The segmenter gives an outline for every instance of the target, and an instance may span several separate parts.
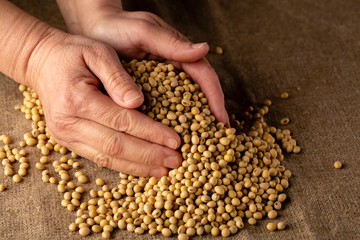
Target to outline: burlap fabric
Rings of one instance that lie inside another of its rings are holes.
[[[209,53],[208,58],[218,73],[226,96],[228,110],[239,114],[248,103],[257,106],[267,97],[272,99],[274,104],[267,119],[276,125],[283,116],[291,119],[290,127],[303,150],[301,154],[286,156],[286,165],[293,173],[287,193],[290,199],[280,213],[280,219],[288,223],[288,229],[280,232],[270,232],[265,229],[267,219],[254,226],[248,226],[230,239],[360,239],[360,170],[359,166],[360,102],[360,30],[360,2],[356,0],[340,1],[333,0],[323,1],[302,0],[298,1],[283,0],[271,1],[158,1],[125,1],[126,10],[146,10],[156,13],[195,42],[207,41],[211,46],[221,45],[226,53],[222,56]],[[0,174],[0,182],[5,183],[8,189],[0,195],[0,239],[80,239],[79,234],[68,232],[68,226],[74,219],[74,214],[67,211],[60,205],[62,194],[58,193],[54,185],[42,183],[41,172],[33,167],[40,155],[32,151],[29,156],[31,160],[30,173],[21,184],[14,184],[10,178]],[[0,133],[6,133],[18,143],[22,134],[32,128],[20,112],[13,110],[13,106],[23,100],[17,89],[17,83],[0,74]],[[14,1],[19,7],[54,26],[64,29],[64,23],[54,1],[19,1]],[[116,185],[117,173],[101,168],[86,160],[80,160],[84,166],[83,170],[93,182],[96,177],[103,177],[112,185]],[[153,236],[147,235],[139,236],[118,229],[112,236],[117,239],[163,239],[160,235]],[[346,166],[340,170],[335,170],[332,163],[340,159]],[[279,95],[283,90],[290,93],[289,100],[280,100]],[[99,239],[101,235],[91,235],[87,239]],[[208,236],[197,239],[213,238]]]

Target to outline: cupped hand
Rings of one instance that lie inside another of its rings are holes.
[[[157,59],[162,58],[168,60],[177,67],[183,69],[191,76],[194,81],[198,83],[208,99],[209,104],[212,111],[217,120],[229,124],[229,119],[225,108],[224,97],[218,77],[214,70],[204,57],[209,52],[209,46],[205,43],[201,43],[193,44],[183,35],[173,28],[160,18],[154,14],[147,12],[128,12],[113,7],[109,8],[104,8],[94,13],[91,18],[82,19],[80,26],[69,30],[75,33],[80,33],[105,43],[113,47],[121,57],[142,59],[147,58]]]
[[[180,138],[174,131],[162,124],[133,109],[141,105],[143,101],[143,96],[139,88],[123,68],[115,51],[110,47],[102,43],[84,37],[70,35],[58,31],[42,41],[35,50],[29,61],[27,77],[31,85],[39,95],[42,103],[48,128],[52,136],[58,143],[103,166],[125,173],[141,176],[153,176],[160,177],[167,174],[167,168],[177,168],[181,162],[181,155],[175,150],[180,144]],[[103,94],[100,89],[104,87],[108,95]]]

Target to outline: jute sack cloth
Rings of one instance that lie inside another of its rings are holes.
[[[124,1],[125,9],[150,11],[157,14],[195,42],[207,41],[212,48],[208,58],[220,77],[229,111],[239,114],[249,105],[260,106],[265,98],[270,98],[274,103],[266,120],[278,127],[280,118],[287,117],[291,119],[289,126],[303,151],[297,155],[286,155],[285,164],[293,173],[287,193],[289,198],[277,220],[285,221],[288,225],[285,231],[269,232],[265,227],[269,220],[262,220],[255,226],[248,226],[230,239],[360,239],[360,170],[359,166],[360,98],[360,39],[359,22],[360,2],[356,0],[340,1],[333,0],[323,1],[301,0],[254,1],[250,0],[232,1],[138,1]],[[54,185],[41,182],[41,173],[34,166],[40,156],[38,152],[29,149],[30,171],[21,184],[14,184],[10,178],[0,174],[0,183],[4,183],[8,189],[0,195],[0,239],[80,239],[79,234],[68,231],[68,226],[75,218],[74,213],[70,213],[60,205],[62,197]],[[13,105],[21,103],[22,97],[15,82],[0,74],[0,132],[8,134],[16,143],[21,140],[23,134],[31,129],[31,122],[24,119],[23,114],[13,109]],[[55,27],[65,29],[65,25],[54,1],[37,0],[23,1],[12,1],[26,11]],[[111,186],[115,186],[118,180],[117,173],[106,169],[100,169],[90,161],[81,158],[83,170],[93,183],[97,176],[104,178]],[[151,236],[147,234],[140,236],[124,231],[117,230],[111,235],[116,239],[164,239],[161,235]],[[224,49],[224,56],[213,54],[213,48],[218,45]],[[340,170],[334,170],[333,163],[339,159],[345,166]],[[279,94],[287,90],[291,96],[286,100],[279,99]],[[101,239],[100,235],[91,234],[87,239]],[[214,239],[210,235],[194,239]],[[87,190],[95,185],[90,183]]]

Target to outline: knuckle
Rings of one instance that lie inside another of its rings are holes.
[[[147,139],[148,140],[152,142],[162,143],[164,138],[163,136],[165,132],[164,129],[155,122],[153,125],[153,126],[145,128],[142,132],[142,133]]]
[[[150,17],[154,20],[160,25],[162,25],[160,23],[164,21],[162,18],[157,15],[153,13],[148,13]]]
[[[137,19],[135,23],[134,21],[134,25],[135,29],[139,31],[139,33],[144,34],[146,37],[146,33],[150,32],[149,31],[149,30],[151,23],[145,19],[138,19],[138,21]]]
[[[183,42],[188,42],[190,43],[189,39],[187,39],[184,35],[177,31],[172,29],[169,29],[174,36],[178,39]]]
[[[125,131],[148,141],[161,144],[165,141],[166,136],[173,132],[171,129],[167,128],[162,124],[157,122],[141,113],[132,111],[133,110],[127,110],[127,123]],[[175,133],[175,138],[177,135]]]
[[[144,12],[146,11],[142,12],[143,13],[143,17],[148,20],[151,21],[155,21],[153,20],[157,21],[161,18],[159,17],[155,14],[150,12]]]
[[[142,163],[146,165],[157,165],[160,164],[156,162],[156,158],[161,158],[160,151],[158,151],[156,150],[155,145],[150,148],[143,151],[141,158],[142,159]],[[158,157],[155,157],[156,156]]]
[[[113,116],[111,122],[112,120],[111,126],[114,126],[115,129],[122,132],[128,132],[133,130],[133,124],[131,124],[131,117],[129,113],[129,111],[125,110],[120,112],[118,112],[114,117]]]
[[[128,173],[128,174],[132,174],[137,175],[139,174],[139,171],[138,166],[137,166],[134,164],[128,164],[124,169],[124,171]]]
[[[125,87],[126,85],[124,80],[129,77],[128,76],[127,73],[123,71],[116,71],[111,74],[110,74],[106,80],[106,81],[109,85],[109,88],[112,89],[121,89]]]
[[[75,91],[73,91],[68,91],[61,95],[59,99],[60,103],[59,103],[63,112],[71,116],[75,116],[75,115],[83,110],[85,106],[84,105],[84,98],[80,91],[76,91],[80,94],[74,94]],[[79,88],[79,85],[81,85],[82,81],[79,82],[74,84],[74,88],[77,89]]]
[[[111,164],[112,162],[110,157],[104,154],[98,154],[94,156],[93,159],[94,162],[104,167],[112,169],[112,164]]]
[[[94,42],[92,45],[88,46],[87,45],[87,50],[91,55],[89,56],[94,56],[96,57],[92,57],[89,61],[94,61],[95,64],[102,61],[104,60],[102,59],[106,59],[110,57],[113,58],[117,58],[117,55],[114,49],[110,46],[106,44]]]
[[[168,40],[169,44],[175,48],[181,47],[184,43],[184,41],[179,38],[178,38],[171,34],[168,35]]]
[[[148,12],[143,11],[139,12],[139,14],[142,19],[148,20],[147,21],[156,25],[161,26],[163,27],[165,24],[166,26],[166,24],[162,18],[161,18],[157,15],[153,13],[149,12]]]
[[[164,28],[169,31],[176,37],[184,41],[189,41],[185,36],[173,28],[165,22],[162,18],[155,14],[150,12],[145,12],[140,11],[142,12],[138,12],[141,17],[149,22]]]
[[[183,43],[183,41],[178,38],[174,37],[175,36],[170,36],[170,39],[172,43],[175,47],[181,46]]]
[[[121,171],[128,174],[131,174],[137,176],[148,176],[148,170],[144,167],[139,166],[136,164],[129,164]]]
[[[49,122],[49,126],[52,131],[56,132],[61,131],[66,133],[67,132],[71,131],[73,126],[75,122],[76,121],[70,120],[68,118],[61,116],[56,116],[51,118],[50,118]]]
[[[133,11],[135,12],[131,12],[132,17],[135,19],[151,20],[151,13],[146,11]]]
[[[190,42],[190,41],[186,36],[174,29],[172,32],[180,39],[183,41]]]
[[[111,156],[121,156],[123,152],[123,147],[121,138],[117,136],[112,136],[109,138],[104,139],[103,144],[102,142],[103,150],[106,154],[107,154]]]
[[[112,54],[113,50],[110,46],[105,44],[99,43],[95,43],[91,45],[91,50],[93,50],[93,51],[101,56],[105,54],[110,54],[108,53]]]
[[[55,117],[47,118],[47,123],[48,129],[52,137],[56,142],[65,147],[74,146],[79,143],[78,142],[77,135],[73,133],[75,128],[76,130],[78,122],[76,119],[72,119],[61,116],[53,116]]]

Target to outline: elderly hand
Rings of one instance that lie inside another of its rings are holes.
[[[135,110],[131,109],[139,106],[143,101],[143,96],[139,88],[123,68],[115,51],[107,45],[81,36],[73,36],[56,30],[43,39],[31,56],[27,73],[28,82],[38,94],[42,102],[47,124],[52,136],[58,143],[103,166],[125,173],[141,176],[153,176],[160,177],[167,174],[167,168],[177,168],[181,162],[181,155],[175,150],[180,144],[180,138],[173,130]],[[99,90],[103,86],[109,96],[104,94]]]
[[[200,85],[208,100],[212,112],[218,121],[229,124],[229,119],[224,104],[224,97],[218,77],[214,70],[204,57],[208,53],[209,47],[206,43],[201,43],[193,44],[188,39],[157,16],[148,12],[128,12],[122,10],[121,2],[104,0],[99,3],[86,4],[82,1],[59,1],[58,2],[70,32],[87,36],[105,43],[113,47],[121,57],[141,59],[147,57],[154,59],[164,58],[168,60],[177,67],[183,69]]]

